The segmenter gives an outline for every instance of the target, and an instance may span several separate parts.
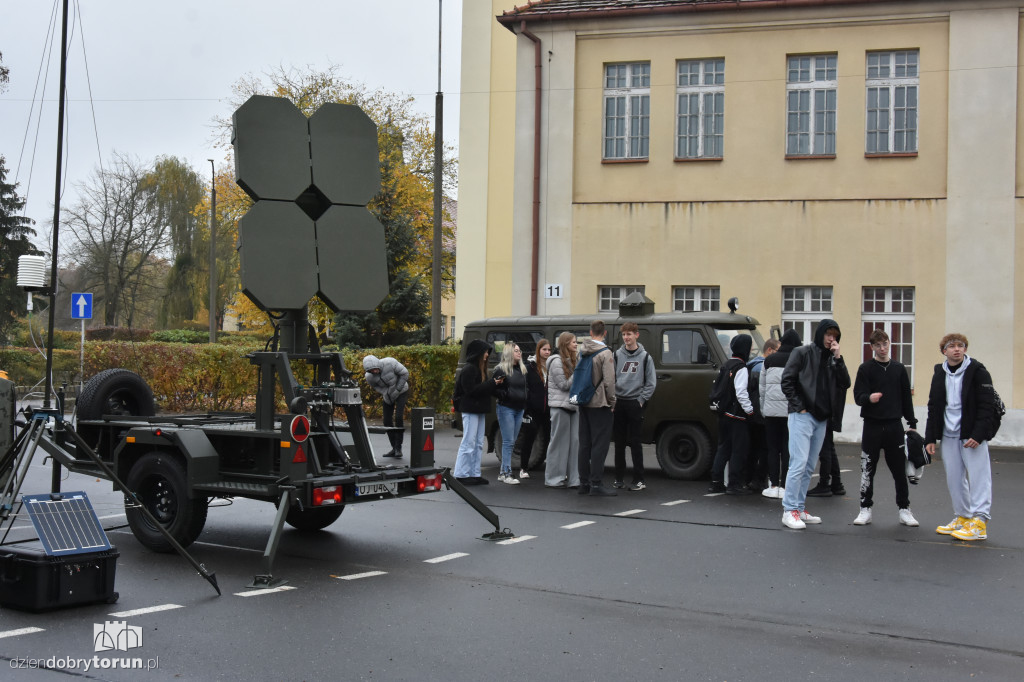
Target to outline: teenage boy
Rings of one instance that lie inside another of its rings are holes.
[[[368,384],[382,396],[383,404],[383,426],[402,429],[404,413],[409,396],[409,373],[406,367],[394,358],[388,357],[380,359],[373,355],[368,355],[363,359],[364,377]],[[387,435],[392,447],[383,457],[401,458],[404,435],[403,430],[388,431]]]
[[[732,356],[728,362],[736,366],[733,372],[733,398],[719,409],[718,430],[719,443],[712,467],[712,480],[709,493],[724,492],[728,495],[748,495],[754,492],[746,483],[748,477],[747,464],[750,447],[750,441],[748,420],[753,416],[753,408],[748,391],[749,372],[746,365],[751,351],[753,340],[749,334],[738,334],[730,340],[730,349]],[[727,462],[729,466],[729,486],[724,485],[724,472]]]
[[[860,509],[853,525],[866,525],[872,522],[873,483],[881,451],[885,452],[885,463],[893,476],[900,523],[912,527],[919,526],[910,509],[908,480],[906,474],[905,434],[902,419],[906,419],[909,430],[916,430],[917,422],[914,412],[909,377],[904,365],[890,357],[890,338],[882,329],[875,329],[869,337],[873,358],[859,367],[854,385],[854,401],[860,407],[863,420],[861,464]]]
[[[950,523],[937,527],[936,532],[961,540],[972,541],[987,539],[987,523],[991,517],[992,490],[991,467],[987,441],[995,434],[995,395],[991,377],[984,365],[966,354],[968,343],[966,336],[954,332],[941,338],[940,349],[947,359],[935,367],[929,395],[925,439],[927,454],[935,455],[937,441],[941,440],[943,465],[955,517]]]
[[[615,370],[612,354],[605,343],[606,327],[602,320],[594,320],[590,326],[590,338],[584,341],[581,351],[581,357],[597,354],[592,363],[592,380],[596,389],[588,404],[580,406],[578,463],[580,482],[578,494],[602,497],[617,496],[616,492],[602,487],[602,477],[609,449],[612,426],[612,414],[616,403],[615,388]]]
[[[791,354],[783,372],[781,384],[789,404],[788,415],[790,462],[783,500],[784,512],[781,523],[792,529],[805,529],[807,524],[820,524],[821,519],[806,512],[805,503],[809,484],[827,429],[841,430],[846,391],[850,386],[850,377],[841,354],[839,342],[841,334],[838,323],[830,319],[823,319],[815,330],[814,343],[796,348]]]
[[[626,467],[625,452],[628,443],[631,453],[633,470],[632,491],[642,491],[645,487],[641,432],[644,410],[655,390],[656,376],[653,362],[643,346],[638,342],[639,334],[638,326],[633,322],[625,322],[619,330],[624,344],[615,351],[614,362],[616,370],[615,379],[616,408],[613,413],[613,424],[615,479],[613,486],[620,489],[625,487],[624,477]]]

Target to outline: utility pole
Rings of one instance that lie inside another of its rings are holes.
[[[433,221],[433,247],[432,252],[433,264],[431,316],[431,345],[441,344],[442,267],[442,236],[443,214],[442,203],[443,181],[443,94],[441,89],[442,0],[438,0],[439,8],[438,35],[438,82],[435,106],[435,132],[433,188],[434,192]]]
[[[209,277],[209,343],[216,343],[217,338],[216,319],[217,287],[216,246],[216,178],[214,160],[208,159],[211,165],[211,199],[210,222]]]

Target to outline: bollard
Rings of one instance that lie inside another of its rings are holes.
[[[411,413],[411,435],[410,466],[414,468],[434,466],[435,412],[434,408],[412,408]]]

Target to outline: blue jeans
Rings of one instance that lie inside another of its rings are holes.
[[[486,414],[462,413],[463,431],[463,437],[458,452],[454,469],[455,478],[479,477],[481,473],[481,464],[482,448],[485,432]]]
[[[507,474],[511,472],[511,461],[513,446],[518,436],[522,421],[524,411],[511,408],[499,404],[495,407],[502,439],[501,473]]]
[[[815,419],[810,413],[789,413],[788,418],[790,459],[783,501],[784,511],[804,511],[805,503],[810,479],[815,469],[820,451],[825,438],[828,422]]]

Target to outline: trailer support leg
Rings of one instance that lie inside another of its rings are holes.
[[[454,491],[490,523],[494,526],[494,531],[483,535],[481,539],[496,541],[510,539],[516,537],[509,528],[502,529],[497,514],[476,497],[457,479],[451,473],[450,469],[445,468],[442,474],[443,479],[450,489]]]
[[[293,487],[283,487],[277,510],[275,521],[262,559],[263,574],[257,574],[247,588],[272,588],[285,584],[287,580],[272,577],[272,566],[278,547],[286,516],[290,508]]]

